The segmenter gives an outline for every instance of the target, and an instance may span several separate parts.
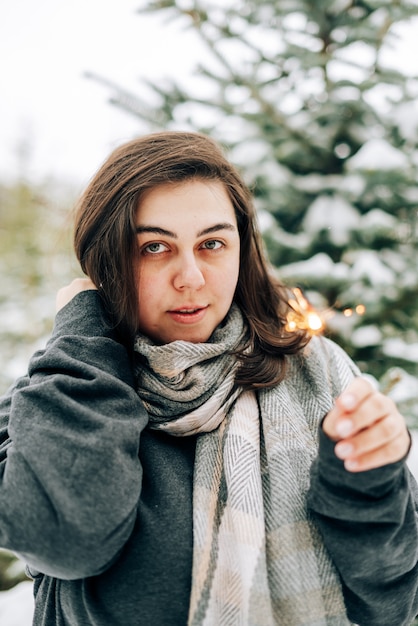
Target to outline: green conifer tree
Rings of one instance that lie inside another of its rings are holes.
[[[268,3],[257,0],[144,0],[140,12],[159,13],[195,30],[205,47],[206,61],[196,67],[195,79],[185,86],[174,79],[150,83],[159,103],[150,102],[113,84],[113,103],[147,121],[151,128],[190,128],[209,133],[229,148],[231,158],[242,170],[255,195],[265,242],[271,259],[282,279],[291,285],[298,285],[326,320],[326,333],[343,346],[363,370],[392,386],[393,395],[411,421],[418,413],[418,231],[417,218],[418,115],[416,109],[418,79],[388,65],[390,46],[396,42],[396,27],[418,13],[417,1],[373,0],[276,0]]]

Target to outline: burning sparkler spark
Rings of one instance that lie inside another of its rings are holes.
[[[324,322],[321,316],[307,300],[299,288],[294,288],[292,291],[294,297],[290,298],[288,302],[291,308],[288,315],[286,328],[291,331],[300,330],[307,330],[313,334],[318,334],[324,329]]]
[[[331,309],[320,312],[315,309],[305,297],[301,289],[295,287],[292,291],[292,296],[289,300],[290,310],[287,319],[286,329],[290,331],[305,330],[314,335],[323,332],[326,325],[326,320],[335,315],[335,310]],[[348,307],[342,310],[342,314],[346,317],[350,317],[356,314],[360,316],[365,314],[366,308],[364,304],[358,304],[354,308]]]

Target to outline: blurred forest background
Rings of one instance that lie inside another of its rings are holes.
[[[52,182],[42,185],[30,184],[22,174],[22,178],[11,184],[0,182],[0,264],[1,280],[0,303],[0,348],[2,363],[0,374],[0,392],[4,392],[15,378],[25,373],[27,361],[35,349],[44,345],[53,323],[55,294],[58,288],[70,280],[77,270],[71,254],[71,213],[74,196],[73,190]]]
[[[107,87],[110,102],[138,120],[138,132],[163,128],[201,130],[222,142],[254,192],[266,248],[279,276],[292,287],[300,288],[305,298],[294,303],[299,312],[298,323],[305,323],[312,306],[322,318],[325,333],[344,347],[365,373],[374,376],[399,404],[411,427],[418,428],[418,185],[418,77],[390,64],[390,50],[396,43],[397,27],[418,14],[418,1],[322,0],[312,3],[301,0],[251,1],[179,0],[138,1],[140,13],[159,13],[164,21],[176,20],[184,29],[194,29],[209,53],[206,62],[197,66],[193,80],[186,84],[176,80],[140,81],[135,93],[99,74],[87,76]],[[0,185],[0,258],[2,277],[0,300],[0,346],[3,365],[0,375],[1,391],[18,375],[33,350],[43,345],[52,327],[54,291],[78,271],[71,253],[71,208],[75,199],[70,189],[30,186],[23,175],[16,185]]]

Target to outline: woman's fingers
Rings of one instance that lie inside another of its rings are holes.
[[[56,299],[56,312],[63,308],[74,296],[83,291],[88,290],[95,290],[97,289],[93,282],[88,278],[76,278],[68,285],[60,289],[57,294]]]
[[[324,432],[332,439],[338,442],[335,447],[335,454],[344,461],[346,469],[350,471],[364,471],[398,461],[407,454],[410,444],[410,438],[403,418],[393,401],[376,390],[366,379],[360,377],[355,379],[337,400],[334,407],[326,417],[323,423]]]
[[[361,431],[354,436],[340,441],[335,445],[335,453],[345,464],[346,469],[350,471],[363,471],[383,466],[397,461],[404,457],[408,450],[410,442],[402,416],[389,415]]]
[[[375,421],[374,413],[368,411],[365,401],[371,399],[375,391],[371,384],[365,378],[357,377],[349,386],[337,399],[333,408],[327,416],[324,421],[323,427],[325,432],[331,439],[338,440],[354,434],[366,426],[372,421]],[[381,412],[376,405],[376,411]]]

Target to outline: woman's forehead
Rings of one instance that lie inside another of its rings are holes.
[[[235,210],[224,185],[218,180],[189,180],[178,184],[166,183],[150,190],[139,200],[136,217],[137,225],[146,225],[160,221],[173,226],[183,224],[185,220],[192,220],[201,224],[220,222],[230,222],[236,226]]]

